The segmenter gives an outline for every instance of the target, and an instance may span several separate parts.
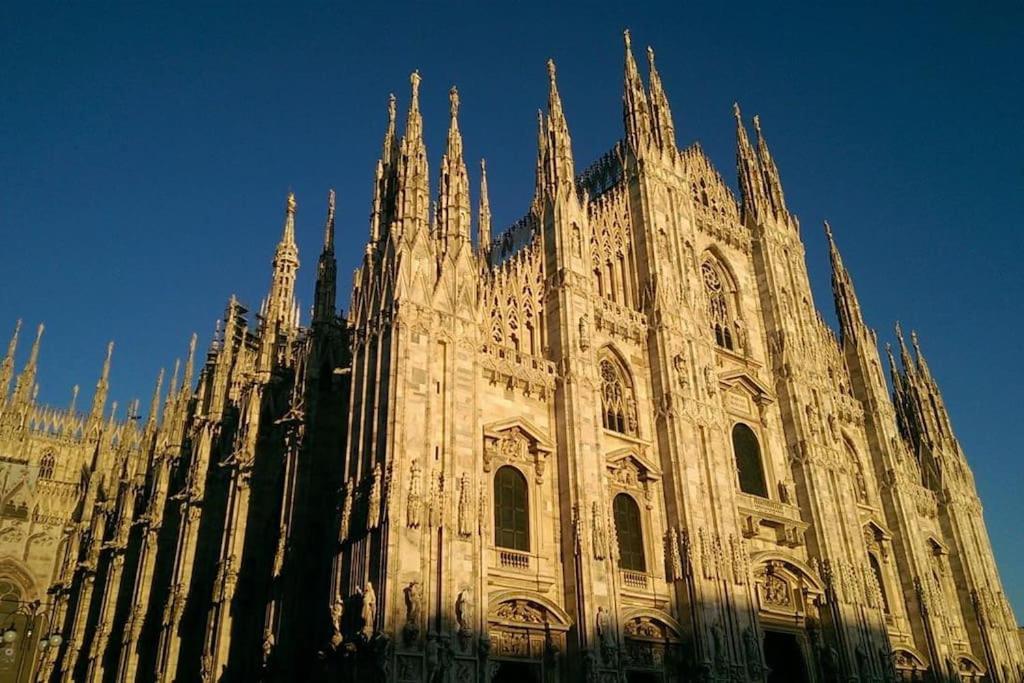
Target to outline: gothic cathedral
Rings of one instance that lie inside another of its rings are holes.
[[[432,197],[415,72],[404,128],[399,135],[394,97],[375,177],[369,234],[345,318],[336,311],[334,193],[330,194],[310,321],[304,325],[296,299],[295,197],[289,195],[267,297],[255,316],[232,296],[205,357],[196,360],[196,340],[165,391],[162,371],[145,419],[136,400],[121,413],[107,406],[111,345],[89,410],[49,407],[35,401],[41,325],[24,369],[15,374],[16,330],[0,370],[0,681],[213,681],[298,680],[431,682],[905,681],[1022,681],[1024,654],[996,566],[973,477],[916,334],[887,352],[888,384],[874,331],[865,324],[853,284],[827,224],[838,335],[813,304],[798,220],[787,210],[780,175],[755,116],[752,139],[736,106],[738,200],[697,143],[679,150],[672,114],[650,48],[645,85],[625,34],[624,138],[579,174],[551,61],[547,112],[539,116],[535,195],[521,220],[493,237],[485,167],[473,212],[454,87],[437,192]]]

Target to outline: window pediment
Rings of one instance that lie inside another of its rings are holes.
[[[740,391],[746,393],[759,407],[763,407],[776,401],[772,391],[764,384],[743,370],[735,370],[718,375],[719,385],[724,391]]]
[[[606,464],[610,472],[617,481],[620,473],[626,476],[633,476],[638,485],[648,482],[660,481],[661,475],[660,470],[646,458],[639,454],[636,450],[627,448],[614,451],[606,457]]]
[[[490,472],[497,465],[515,463],[525,466],[533,465],[538,485],[543,482],[546,464],[553,449],[551,444],[537,427],[524,418],[514,418],[487,425],[484,430],[483,467],[485,472]]]

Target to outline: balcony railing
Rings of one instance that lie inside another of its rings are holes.
[[[499,562],[502,567],[523,571],[528,570],[530,563],[530,557],[528,554],[511,550],[499,550]]]
[[[633,571],[624,570],[621,572],[623,584],[628,587],[638,589],[646,589],[648,580],[646,574]]]

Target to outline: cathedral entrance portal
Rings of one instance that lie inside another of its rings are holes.
[[[541,683],[540,669],[540,665],[535,663],[506,661],[497,662],[497,671],[492,679],[492,683]]]
[[[777,631],[766,630],[764,641],[764,650],[765,660],[769,670],[768,683],[809,683],[809,679],[803,650],[796,634]]]

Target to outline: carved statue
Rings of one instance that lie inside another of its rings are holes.
[[[455,605],[455,613],[460,637],[466,637],[472,633],[472,604],[469,599],[465,590],[458,593]]]
[[[372,636],[375,628],[376,602],[376,596],[371,582],[367,581],[362,594],[362,603],[361,616],[363,623],[361,632],[368,641]]]
[[[471,536],[473,532],[472,515],[472,506],[469,477],[469,473],[463,473],[459,481],[458,518],[458,527],[459,535],[463,537],[467,537]]]
[[[744,630],[742,635],[745,653],[747,661],[748,672],[753,679],[759,680],[762,674],[761,651],[755,634],[753,628],[748,626]]]
[[[601,644],[602,652],[608,653],[614,646],[610,615],[603,607],[599,606],[596,616],[596,627],[599,643]]]
[[[368,530],[379,527],[381,507],[381,472],[380,463],[375,463],[373,470],[371,487],[369,497],[367,519],[367,526]]]
[[[596,500],[592,504],[593,547],[593,551],[595,559],[602,560],[607,556],[607,541],[603,517],[601,507]]]
[[[579,346],[582,351],[587,351],[590,347],[590,342],[589,319],[587,314],[584,314],[579,321]]]
[[[714,369],[710,366],[706,366],[704,369],[704,374],[707,392],[709,396],[716,396],[718,389],[718,381]]]
[[[336,649],[342,643],[341,624],[344,612],[344,601],[337,595],[332,603],[330,611],[331,617],[332,635],[330,640],[332,649]]]
[[[677,353],[673,358],[673,365],[677,375],[677,380],[679,385],[682,389],[686,389],[689,385],[689,379],[687,375],[687,367],[685,358],[682,353]]]
[[[406,620],[403,630],[404,635],[407,643],[413,641],[418,637],[420,628],[421,618],[422,590],[419,582],[414,581],[409,584],[403,590],[406,608]]]
[[[421,524],[422,502],[422,472],[417,458],[413,458],[410,465],[410,477],[407,512],[407,526],[410,528],[419,528]]]

